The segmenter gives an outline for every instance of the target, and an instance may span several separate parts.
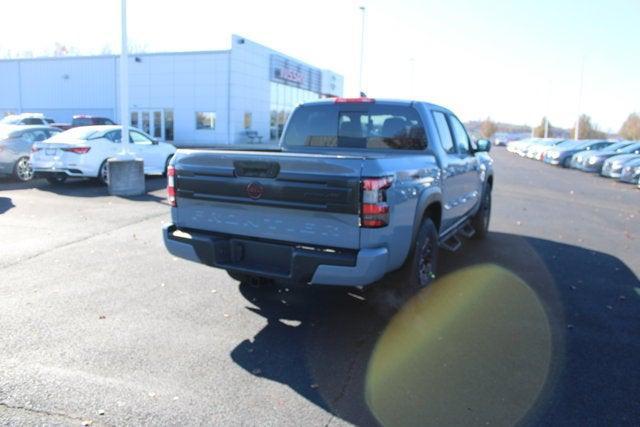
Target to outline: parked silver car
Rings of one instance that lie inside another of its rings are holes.
[[[635,143],[632,141],[622,141],[620,142],[614,143],[600,150],[589,150],[581,151],[573,155],[570,164],[571,167],[587,172],[600,172],[604,163],[607,159],[618,155],[627,153],[626,149]]]
[[[640,142],[625,149],[626,153],[609,158],[604,163],[600,175],[612,178],[620,178],[623,169],[627,163],[639,158],[640,158]]]
[[[631,184],[640,183],[640,158],[637,158],[625,163],[622,170],[619,180],[622,182],[631,183]]]
[[[31,149],[33,143],[43,141],[60,132],[60,129],[47,126],[20,125],[14,126],[7,125],[0,127],[0,175],[12,175],[17,179],[21,181],[29,181],[33,176],[33,171],[29,162],[29,158]]]

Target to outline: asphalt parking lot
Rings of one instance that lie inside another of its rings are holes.
[[[369,362],[389,318],[388,311],[339,290],[305,289],[264,290],[235,282],[223,272],[174,258],[162,246],[161,227],[169,218],[162,178],[147,179],[148,194],[133,198],[114,198],[96,183],[77,181],[55,189],[40,180],[29,186],[0,180],[0,424],[165,424],[376,425],[376,411],[367,405],[365,395]],[[544,309],[545,323],[514,323],[511,335],[525,329],[547,328],[551,356],[541,372],[523,364],[513,365],[500,358],[511,349],[505,342],[493,342],[491,332],[483,337],[494,356],[493,370],[481,370],[473,381],[450,384],[440,394],[445,410],[466,424],[509,424],[515,410],[528,409],[521,422],[534,425],[640,425],[640,190],[629,185],[512,156],[500,147],[493,151],[496,173],[491,233],[484,242],[467,241],[459,252],[442,254],[440,276],[446,277],[463,267],[484,264],[502,267],[520,277]],[[532,404],[519,402],[518,385],[531,382],[533,376],[543,384]],[[472,304],[485,307],[499,306],[496,294],[481,294]],[[439,374],[453,379],[466,367],[442,364]],[[417,379],[426,387],[436,387],[436,379],[421,376],[416,366]],[[416,425],[443,425],[442,419],[419,418]],[[508,388],[496,380],[504,372],[513,380]],[[451,346],[452,359],[466,346],[458,341]],[[532,344],[530,364],[543,350]],[[477,408],[464,399],[473,394]],[[426,322],[420,327],[428,331],[432,323]],[[412,397],[399,394],[398,401]]]

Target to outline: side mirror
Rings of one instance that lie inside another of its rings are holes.
[[[476,141],[477,146],[477,150],[475,151],[482,152],[489,152],[491,147],[491,142],[487,139],[480,139]]]
[[[158,145],[160,141],[158,139],[154,138],[152,138],[152,144],[154,145]]]

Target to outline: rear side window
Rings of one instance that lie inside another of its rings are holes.
[[[81,118],[73,118],[72,121],[72,125],[75,126],[88,126],[93,124],[93,120],[90,118],[83,117]]]
[[[454,145],[453,139],[446,117],[444,113],[437,111],[433,111],[433,115],[440,138],[441,144],[444,150],[448,153],[455,153],[456,151]]]
[[[427,145],[426,134],[418,113],[413,107],[405,106],[366,104],[360,104],[328,105],[324,104],[299,107],[292,116],[283,139],[283,146],[290,147],[319,147],[365,149],[402,150],[424,150]]]

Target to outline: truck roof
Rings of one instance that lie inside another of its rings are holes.
[[[386,98],[342,98],[324,98],[303,103],[299,105],[311,105],[334,104],[339,102],[348,103],[364,103],[369,102],[377,104],[404,106],[409,106],[417,104],[421,104],[430,109],[437,109],[450,112],[450,110],[439,105],[423,101]]]

